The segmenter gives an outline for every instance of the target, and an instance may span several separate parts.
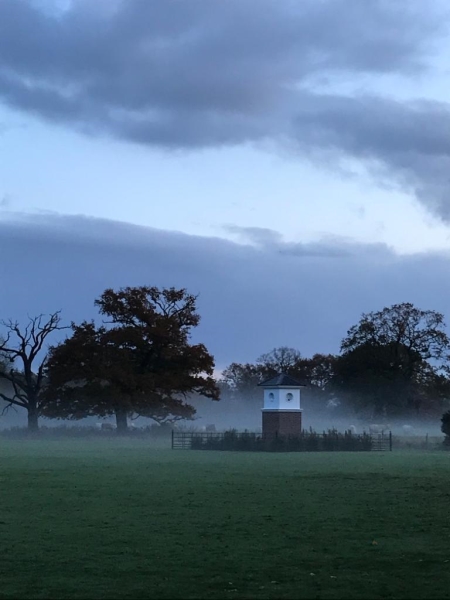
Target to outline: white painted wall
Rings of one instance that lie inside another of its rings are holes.
[[[264,388],[264,409],[273,410],[299,410],[301,407],[301,392],[300,388],[292,388],[288,387],[284,388],[277,387],[279,388]]]

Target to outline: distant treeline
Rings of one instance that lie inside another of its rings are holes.
[[[39,417],[77,420],[91,416],[103,417],[114,415],[118,432],[128,430],[129,419],[139,416],[150,418],[162,425],[195,418],[195,398],[204,397],[216,401],[221,398],[234,403],[245,403],[260,408],[261,392],[258,384],[280,372],[289,374],[305,385],[302,395],[303,409],[314,408],[315,414],[334,412],[338,415],[350,412],[366,420],[412,417],[419,419],[439,418],[450,405],[450,344],[442,314],[431,310],[421,310],[409,303],[396,304],[376,312],[363,314],[359,322],[348,330],[342,341],[339,355],[319,354],[306,358],[296,348],[281,347],[259,357],[255,363],[231,363],[218,381],[213,377],[215,360],[204,344],[191,344],[191,332],[201,321],[196,306],[197,298],[183,289],[141,286],[106,290],[94,303],[103,319],[101,326],[89,320],[63,328],[59,312],[32,318],[24,325],[12,320],[3,321],[4,337],[0,342],[0,395],[6,408],[21,407],[27,411],[29,430],[37,430]],[[47,347],[53,332],[68,328],[68,337],[59,344]]]
[[[350,413],[369,422],[396,418],[423,419],[437,418],[450,407],[449,342],[442,314],[432,311],[421,311],[409,303],[394,305],[377,312],[363,314],[359,323],[349,329],[342,341],[339,355],[317,354],[310,358],[304,357],[298,349],[285,347],[277,348],[259,357],[255,363],[233,363],[224,370],[222,379],[219,383],[222,395],[238,401],[260,404],[260,391],[257,384],[279,372],[285,372],[306,385],[302,392],[302,402],[304,410],[313,409],[315,414],[328,413],[332,409],[336,415]]]

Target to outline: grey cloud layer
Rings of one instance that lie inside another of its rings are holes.
[[[274,231],[244,232],[258,235],[259,246],[238,244],[218,238],[203,238],[96,219],[42,215],[32,215],[0,220],[0,238],[2,246],[0,316],[25,319],[26,315],[62,309],[66,321],[95,317],[93,301],[105,288],[132,285],[184,286],[198,295],[202,322],[196,338],[205,342],[214,354],[219,369],[233,361],[251,361],[264,352],[282,344],[297,347],[306,355],[319,351],[338,351],[340,341],[348,328],[358,320],[362,312],[379,309],[394,302],[411,301],[422,307],[446,312],[450,288],[448,273],[450,258],[440,255],[397,256],[384,247],[366,247],[348,242],[343,254],[340,241],[299,245],[295,248],[283,242]]]
[[[318,242],[286,242],[280,233],[272,229],[256,227],[243,227],[235,225],[223,226],[224,230],[235,235],[242,240],[260,249],[284,255],[303,257],[321,257],[325,258],[340,257],[373,256],[380,259],[384,256],[390,258],[392,257],[392,252],[384,243],[359,243],[343,237],[330,235],[324,237]]]
[[[1,0],[0,5],[0,99],[11,106],[94,133],[108,134],[135,142],[170,148],[193,148],[273,140],[289,140],[292,147],[304,157],[320,161],[324,152],[362,160],[380,177],[393,182],[412,193],[443,218],[450,219],[450,205],[446,191],[448,185],[450,114],[447,104],[417,102],[403,103],[374,96],[346,96],[335,93],[321,94],[313,87],[318,77],[417,73],[426,67],[433,41],[447,31],[448,23],[438,9],[439,3],[426,7],[422,0],[346,0],[229,0],[220,3],[207,0],[131,0],[112,2],[73,0],[72,9],[57,15],[39,11],[31,0]]]

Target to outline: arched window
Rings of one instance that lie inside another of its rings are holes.
[[[269,394],[269,399],[272,403],[274,400],[274,395],[271,391]]]
[[[286,396],[286,400],[289,402],[293,400],[293,394],[291,393],[287,393]]]

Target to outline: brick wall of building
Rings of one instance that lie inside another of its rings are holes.
[[[262,414],[262,423],[263,435],[270,436],[280,435],[291,436],[295,436],[300,434],[302,429],[302,412],[278,411],[269,411],[265,410]]]

